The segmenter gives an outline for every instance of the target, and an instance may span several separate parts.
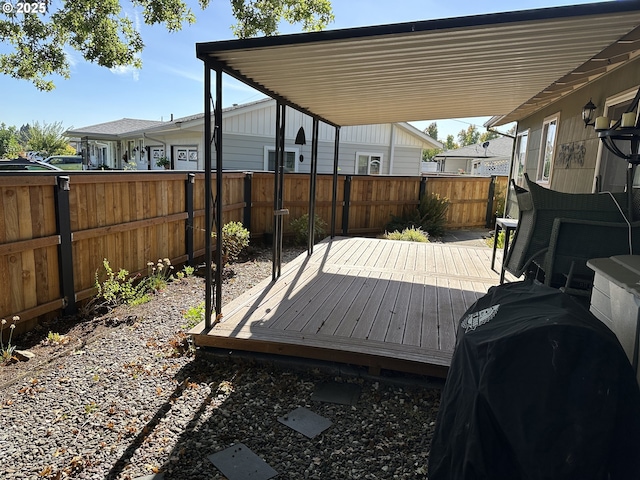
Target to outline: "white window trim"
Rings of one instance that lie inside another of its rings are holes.
[[[530,129],[527,129],[520,132],[516,135],[516,144],[514,150],[514,157],[512,167],[512,177],[519,185],[524,187],[526,185],[521,185],[517,182],[518,178],[518,172],[517,170],[520,165],[520,152],[522,145],[522,138],[526,136],[527,140],[527,144],[524,151],[523,174],[526,172],[527,163],[529,147],[530,135]]]
[[[557,148],[557,142],[559,130],[560,116],[560,111],[547,117],[543,120],[540,139],[540,149],[537,166],[536,177],[536,182],[545,185],[550,185],[552,180]],[[552,155],[549,168],[549,176],[548,180],[541,179],[542,172],[544,168],[544,160],[545,150],[544,146],[546,138],[544,138],[545,134],[545,126],[553,122],[555,119],[556,125],[554,134],[553,149]]]
[[[171,148],[174,155],[176,161],[190,162],[194,162],[193,160],[189,160],[189,157],[185,160],[178,160],[178,150],[187,150],[188,154],[191,151],[195,150],[198,158],[195,162],[197,164],[200,158],[200,150],[197,144],[182,144],[178,145],[172,145]]]
[[[367,170],[367,175],[370,175],[371,159],[372,156],[379,157],[380,159],[380,175],[382,175],[383,167],[383,153],[369,152],[357,151],[355,155],[355,159],[354,174],[358,174],[358,161],[360,156],[368,156],[369,160]]]
[[[618,93],[606,99],[603,110],[603,115],[608,116],[610,108],[625,101],[632,100],[640,87],[640,85],[637,85],[632,88]],[[600,174],[603,152],[603,146],[601,141],[598,141],[598,149],[593,181],[593,186],[592,191],[596,192],[597,178]]]
[[[264,147],[263,162],[263,167],[264,171],[269,171],[268,159],[268,155],[270,151],[276,152],[275,146],[271,146],[265,145]],[[299,168],[299,148],[295,147],[285,147],[285,152],[293,152],[295,157],[294,166],[294,172],[298,172]]]

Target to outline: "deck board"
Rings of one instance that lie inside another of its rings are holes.
[[[275,283],[269,278],[223,307],[223,319],[205,334],[203,323],[192,330],[196,345],[282,354],[360,364],[375,369],[385,368],[441,375],[446,372],[455,344],[457,325],[464,312],[493,285],[498,285],[498,275],[489,268],[491,249],[450,244],[403,242],[363,238],[337,238],[332,241],[326,240],[315,245],[313,255],[304,254],[283,267],[282,275]]]

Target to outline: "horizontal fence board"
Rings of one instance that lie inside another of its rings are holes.
[[[193,258],[203,256],[205,244],[205,211],[204,172],[193,173],[192,213],[193,226],[187,231],[187,186],[189,172],[166,171],[152,172],[66,172],[62,176],[69,177],[68,206],[68,221],[71,227],[71,251],[75,300],[84,300],[95,294],[96,273],[104,275],[103,260],[107,259],[115,273],[120,269],[147,274],[147,263],[168,257],[174,265],[188,261],[187,236],[192,236]],[[58,231],[57,210],[58,174],[0,176],[0,278],[0,319],[19,314],[28,320],[63,308],[60,254],[63,240]],[[392,215],[401,216],[419,205],[422,177],[351,176],[339,175],[337,180],[335,221],[337,233],[368,235],[381,234]],[[244,221],[249,210],[251,221],[248,227],[254,239],[272,231],[274,176],[268,172],[224,172],[221,196],[217,196],[215,172],[212,177],[213,201],[222,200],[223,222]],[[450,205],[447,215],[447,228],[485,226],[490,179],[479,177],[429,177],[426,182],[426,191],[449,199]],[[284,218],[284,234],[292,234],[290,222],[309,212],[310,175],[295,173],[284,175],[283,204],[290,214]],[[334,179],[331,174],[317,176],[315,212],[327,225],[326,234],[330,233]],[[495,190],[506,189],[506,178],[497,178]],[[342,232],[344,213],[349,215],[348,232]],[[245,198],[246,186],[250,186],[251,198]]]

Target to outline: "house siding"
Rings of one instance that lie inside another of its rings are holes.
[[[403,175],[403,176],[420,174],[421,162],[421,149],[417,149],[409,147],[404,147],[396,146],[394,150],[393,169],[393,175]]]
[[[518,127],[518,133],[530,129],[528,140],[526,165],[525,169],[531,179],[536,177],[542,131],[542,124],[545,118],[557,112],[560,114],[558,134],[550,187],[555,190],[566,192],[583,193],[593,192],[595,171],[600,148],[600,142],[593,128],[584,126],[581,116],[583,106],[591,99],[597,107],[596,116],[601,116],[607,98],[640,85],[640,59],[637,60],[595,81],[583,88],[540,111],[520,121]],[[560,152],[584,146],[584,156],[563,156]]]
[[[392,124],[341,127],[340,132],[339,161],[338,167],[341,174],[355,174],[357,152],[382,155],[382,175],[420,175],[422,148],[427,148],[432,144],[420,137],[420,132],[412,132],[410,127]],[[264,171],[265,147],[275,148],[276,101],[261,101],[225,111],[223,115],[223,168],[227,170]],[[170,130],[155,129],[142,136],[140,131],[122,137],[119,143],[124,149],[130,141],[141,142],[148,146],[164,146],[166,155],[171,158],[178,146],[196,147],[198,151],[197,169],[204,169],[204,116],[194,116],[167,126]],[[302,162],[296,161],[297,172],[309,173],[311,169],[311,157],[313,130],[313,118],[287,107],[285,115],[285,149],[297,151],[303,158]],[[336,128],[320,122],[318,126],[318,173],[333,173]],[[300,127],[305,129],[306,145],[295,145],[295,139]],[[174,162],[175,168],[193,168],[193,162]],[[212,163],[216,166],[215,149],[212,149]],[[117,166],[118,158],[114,158]]]

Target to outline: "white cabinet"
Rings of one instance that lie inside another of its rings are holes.
[[[640,377],[638,369],[638,363],[640,307],[640,255],[622,255],[608,258],[591,259],[586,263],[595,273],[594,284],[591,300],[591,312],[611,329],[616,335],[635,370],[637,379],[640,385]]]

